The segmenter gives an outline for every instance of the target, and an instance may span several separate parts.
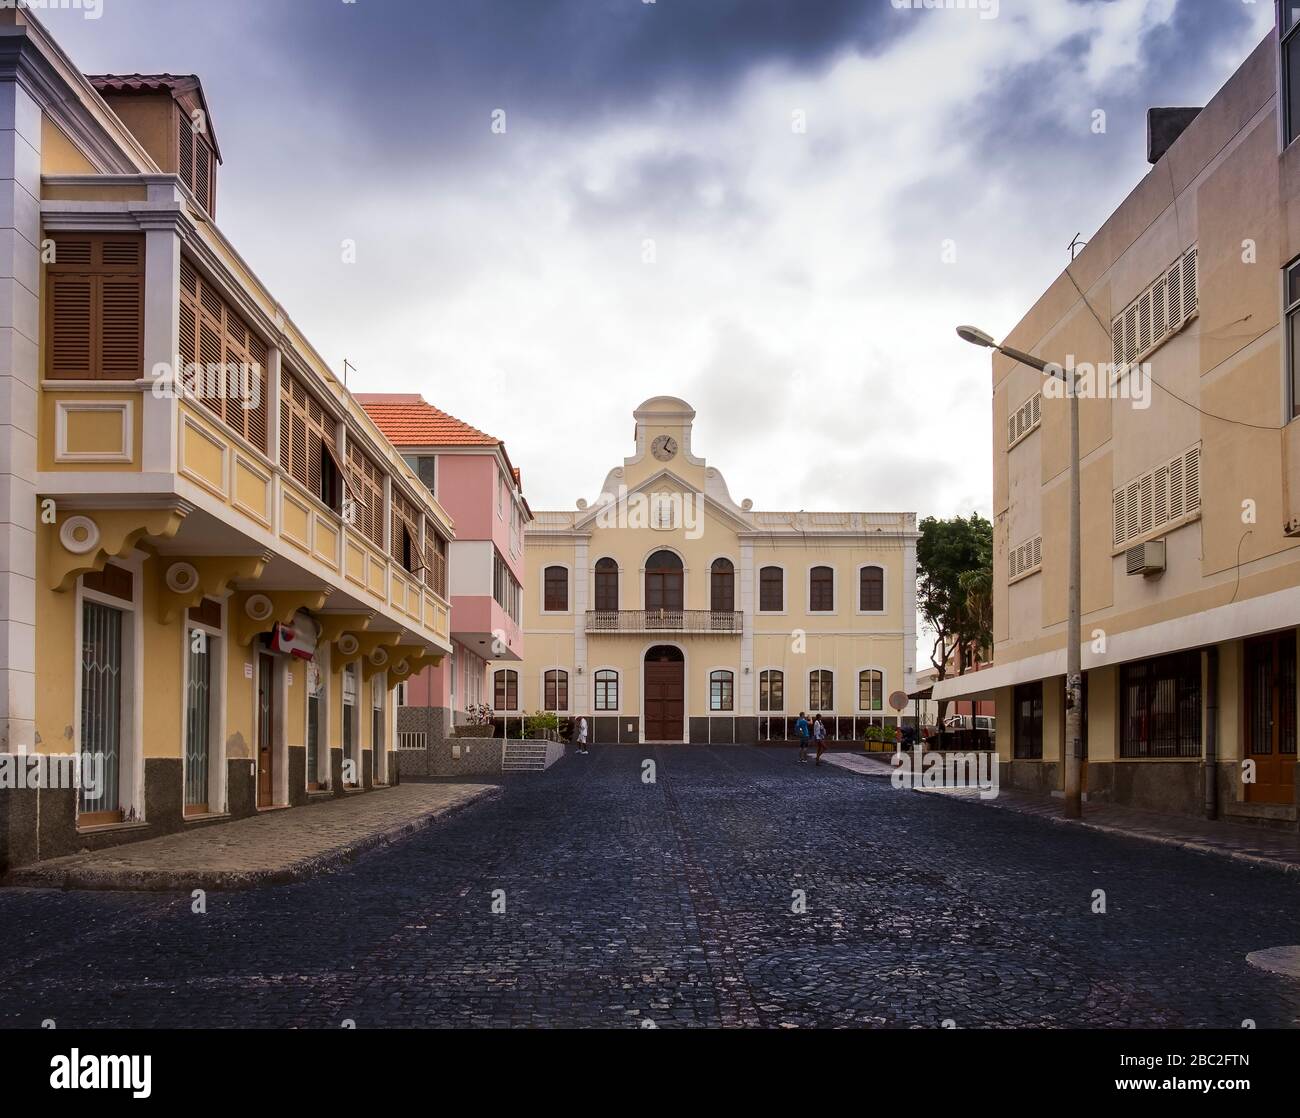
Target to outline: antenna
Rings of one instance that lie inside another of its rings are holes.
[[[344,386],[347,387],[349,369],[356,372],[356,368],[351,364],[349,360],[345,358],[343,363],[344,379]]]
[[[1073,239],[1068,247],[1070,252],[1072,261],[1076,258],[1077,252],[1089,242],[1085,240],[1080,239],[1082,233],[1076,233]]]

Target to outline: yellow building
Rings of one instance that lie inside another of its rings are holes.
[[[609,472],[596,502],[580,501],[573,511],[538,512],[526,531],[525,657],[522,665],[494,665],[492,702],[499,716],[548,710],[569,718],[586,717],[593,742],[749,742],[790,737],[798,712],[821,713],[834,737],[861,739],[868,722],[894,724],[889,695],[914,687],[916,518],[912,513],[764,512],[732,499],[721,473],[692,451],[693,410],[680,399],[656,396],[635,409],[635,453]]]
[[[220,150],[199,80],[169,75],[85,77],[25,11],[0,11],[6,47],[0,66],[0,383],[0,471],[6,481],[0,511],[0,868],[374,787],[394,774],[391,690],[414,670],[449,650],[445,555],[451,522],[214,223]]]
[[[1279,33],[1264,40],[1218,94],[1179,134],[1177,111],[1153,110],[1154,167],[1014,330],[1006,344],[1078,370],[1081,379],[1082,661],[1085,674],[1084,788],[1089,797],[1145,807],[1295,826],[1297,645],[1300,605],[1300,408],[1300,211],[1300,122],[1281,118],[1300,76],[1279,65]],[[1003,783],[1048,792],[1062,788],[1068,540],[1068,406],[1035,371],[998,355],[994,360],[995,652],[991,669],[935,686],[936,696],[967,696],[976,685],[995,697]],[[1294,32],[1288,29],[1286,58],[1296,58]]]

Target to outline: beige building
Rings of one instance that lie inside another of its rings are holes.
[[[720,472],[693,452],[693,410],[680,399],[656,396],[635,409],[635,452],[608,473],[597,500],[570,511],[536,513],[525,534],[525,657],[522,665],[493,665],[493,704],[499,716],[540,710],[587,718],[594,742],[741,742],[787,738],[800,711],[823,713],[834,736],[860,739],[868,722],[894,722],[888,696],[914,686],[916,517],[912,513],[758,512],[749,500],[734,501]]]
[[[1075,369],[1081,378],[1082,658],[1084,673],[1084,787],[1088,797],[1171,811],[1246,818],[1294,828],[1296,819],[1297,627],[1300,623],[1300,402],[1300,210],[1300,121],[1285,120],[1284,106],[1300,92],[1279,59],[1295,53],[1290,30],[1283,45],[1276,32],[1262,42],[1206,108],[1161,152],[1160,133],[1175,113],[1155,110],[1153,168],[1013,331],[1006,344]],[[936,694],[951,698],[979,692],[995,697],[1004,784],[1050,792],[1062,788],[1068,540],[1068,405],[1036,371],[996,354],[993,364],[995,563],[995,649],[992,668],[936,686]]]

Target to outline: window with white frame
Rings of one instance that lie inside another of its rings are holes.
[[[859,710],[868,712],[883,711],[884,685],[883,671],[876,669],[866,669],[859,672]]]
[[[1140,361],[1181,329],[1197,311],[1197,246],[1188,249],[1162,274],[1113,318],[1111,326],[1112,362],[1117,366],[1130,365]]]
[[[1041,392],[1037,392],[1008,417],[1008,448],[1013,447],[1041,425],[1041,409],[1042,397]]]
[[[615,670],[603,669],[596,672],[594,677],[595,707],[596,711],[617,711],[619,702],[618,692],[619,688],[618,674]]]
[[[1122,548],[1168,525],[1175,525],[1197,514],[1200,508],[1199,467],[1201,448],[1199,442],[1174,457],[1113,491],[1113,509],[1112,544],[1114,549]]]
[[[720,669],[710,672],[710,711],[731,711],[734,707],[734,673],[729,670]]]
[[[1286,147],[1300,135],[1300,5],[1293,0],[1280,0],[1279,25],[1281,40],[1281,100],[1283,111],[1283,142]]]
[[[544,672],[544,689],[543,706],[545,710],[555,712],[566,712],[569,708],[569,696],[568,692],[569,678],[568,672],[562,669],[550,669]]]
[[[1041,570],[1042,538],[1040,534],[1011,549],[1009,560],[1008,580],[1015,580]]]

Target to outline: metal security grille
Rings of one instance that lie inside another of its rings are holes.
[[[1201,752],[1201,654],[1193,651],[1123,665],[1121,671],[1121,757],[1199,757]]]
[[[307,670],[308,680],[307,715],[307,753],[306,762],[307,780],[310,786],[319,783],[319,747],[321,704],[323,689],[323,676],[317,664],[310,663]]]
[[[386,748],[385,719],[385,705],[384,690],[377,679],[372,686],[372,729],[371,774],[373,780],[378,781],[381,770],[381,756]]]
[[[186,699],[185,799],[186,806],[207,806],[210,768],[211,656],[211,640],[203,630],[193,629],[188,632],[189,645]]]
[[[92,790],[83,785],[79,800],[79,810],[84,813],[114,811],[119,809],[122,660],[122,611],[93,602],[84,602],[83,607],[83,636],[81,690],[81,752],[102,766],[101,779],[93,797],[89,794]]]
[[[344,757],[353,763],[354,784],[357,773],[355,751],[354,711],[356,695],[355,670],[350,664],[343,674],[343,745]]]

